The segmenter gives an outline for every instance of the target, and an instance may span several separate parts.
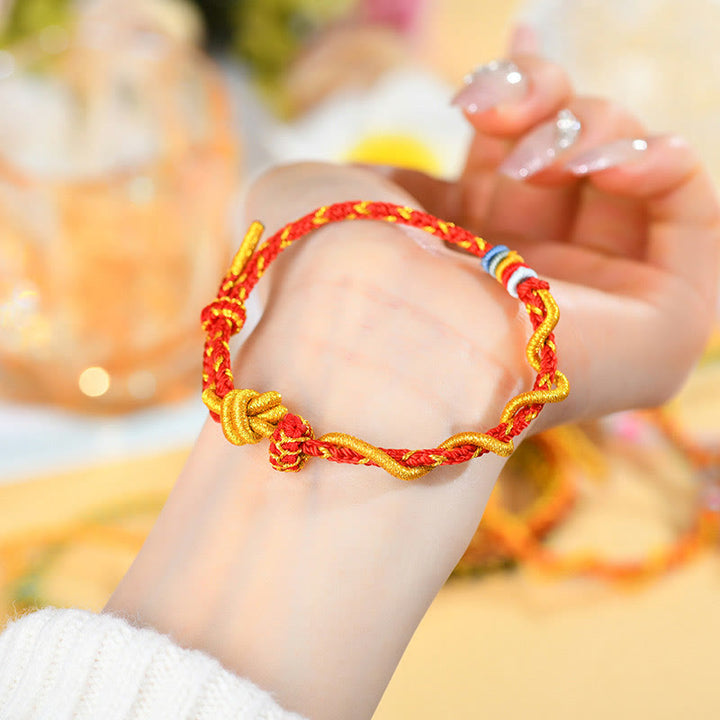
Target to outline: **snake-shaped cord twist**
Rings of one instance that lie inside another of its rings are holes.
[[[461,463],[488,452],[508,457],[514,450],[513,440],[539,413],[545,404],[565,400],[569,391],[568,379],[557,369],[557,355],[553,332],[560,314],[547,282],[539,278],[517,253],[502,245],[493,245],[458,226],[418,210],[385,202],[351,201],[322,207],[283,227],[258,247],[264,226],[256,221],[251,225],[220,287],[217,298],[202,311],[202,322],[206,335],[203,369],[203,400],[215,420],[221,423],[226,438],[235,445],[256,443],[265,438],[270,438],[270,463],[280,471],[298,471],[309,457],[320,457],[343,463],[375,465],[403,480],[414,480],[438,466]],[[414,450],[376,447],[352,435],[333,432],[315,438],[311,424],[282,405],[280,393],[235,388],[228,340],[243,327],[246,318],[245,303],[255,285],[278,254],[301,237],[327,223],[362,219],[383,221],[420,228],[480,258],[482,268],[524,304],[534,329],[526,348],[527,360],[537,374],[533,388],[514,397],[505,405],[498,425],[486,432],[465,432],[453,435],[435,448]]]

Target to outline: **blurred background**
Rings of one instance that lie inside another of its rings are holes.
[[[201,310],[210,300],[244,229],[236,219],[247,182],[274,163],[303,159],[399,164],[451,178],[459,173],[470,136],[466,121],[448,102],[470,69],[502,55],[513,32],[534,33],[544,54],[563,63],[583,92],[613,96],[657,130],[687,135],[720,180],[720,3],[710,0],[112,0],[0,0],[0,625],[16,611],[47,605],[101,608],[144,540],[206,415],[200,399]],[[720,342],[717,334],[679,399],[655,412],[619,414],[585,426],[560,428],[524,444],[508,466],[468,552],[424,619],[376,713],[376,720],[497,717],[510,718],[715,718],[720,710],[715,669],[720,625],[718,535],[720,514]]]

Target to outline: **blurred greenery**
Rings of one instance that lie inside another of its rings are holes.
[[[246,62],[263,84],[272,85],[297,55],[305,43],[328,24],[344,18],[357,4],[358,0],[172,0],[194,4],[201,15],[205,27],[207,45],[214,50],[228,50]],[[14,0],[6,12],[0,34],[0,45],[9,45],[24,39],[51,25],[67,25],[72,19],[77,2],[70,0]]]
[[[232,19],[232,47],[236,54],[249,63],[261,81],[271,82],[281,74],[306,43],[325,26],[346,16],[355,4],[354,0],[336,0],[332,3],[325,0],[236,0]]]
[[[65,26],[72,20],[71,0],[16,0],[10,7],[3,26],[0,30],[0,46],[7,46],[21,41],[34,34],[38,33],[49,26]]]

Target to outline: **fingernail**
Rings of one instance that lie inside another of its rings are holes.
[[[564,109],[559,112],[554,120],[542,124],[520,141],[513,151],[498,168],[499,172],[514,179],[523,179],[527,178],[552,164],[559,154],[574,144],[581,130],[581,124],[571,111]]]
[[[621,139],[597,147],[580,154],[567,163],[566,168],[575,175],[585,175],[634,161],[640,158],[647,151],[648,143],[643,139]]]
[[[516,102],[522,99],[527,91],[527,80],[517,65],[511,61],[503,60],[496,60],[481,66],[465,77],[465,86],[454,97],[450,103],[460,106],[467,112],[473,114],[483,112],[501,104]]]

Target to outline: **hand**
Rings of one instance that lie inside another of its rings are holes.
[[[557,332],[561,367],[572,383],[569,401],[544,411],[539,425],[628,408],[661,404],[677,390],[701,352],[716,315],[720,237],[720,213],[716,192],[699,159],[680,137],[651,135],[638,120],[611,101],[575,94],[563,69],[533,55],[511,57],[524,80],[514,85],[502,82],[503,68],[476,74],[476,81],[457,96],[476,132],[461,179],[450,184],[402,169],[392,176],[432,212],[461,224],[494,242],[503,241],[520,252],[531,266],[548,279],[562,312]],[[557,112],[568,108],[583,124],[576,142],[565,150],[549,154]],[[498,104],[486,93],[492,85]]]
[[[171,634],[181,645],[206,650],[233,671],[274,692],[282,704],[318,720],[333,718],[359,720],[370,717],[421,617],[466,548],[505,459],[493,455],[436,471],[407,484],[378,469],[310,459],[300,473],[277,473],[268,466],[268,441],[239,448],[227,442],[217,424],[209,420],[142,551],[108,603],[107,610]],[[422,231],[408,235],[404,228],[385,222],[349,221],[326,226],[295,244],[274,262],[256,288],[266,304],[262,320],[232,362],[236,387],[281,391],[285,406],[309,419],[317,433],[346,431],[383,447],[432,447],[456,431],[492,428],[508,398],[532,383],[523,348],[531,331],[525,310],[499,284],[477,270],[477,260],[451,251]],[[270,233],[320,205],[357,197],[415,205],[415,199],[375,174],[354,168],[304,164],[274,169],[251,187],[246,198],[247,219],[262,219]]]
[[[276,693],[282,703],[316,718],[368,718],[420,618],[470,540],[503,460],[494,456],[439,470],[407,486],[375,469],[311,460],[296,477],[269,470],[266,445],[239,448],[227,444],[215,422],[208,422],[152,534],[107,607],[172,634],[182,644],[207,650],[232,669]],[[648,150],[630,162],[581,178],[563,168],[566,161],[610,141],[645,134],[637,122],[604,101],[575,98],[562,71],[534,57],[515,58],[531,82],[526,100],[472,116],[477,132],[462,179],[449,185],[408,171],[394,174],[404,188],[364,169],[308,164],[277,169],[258,181],[247,195],[247,217],[265,222],[268,234],[318,206],[348,199],[374,199],[413,205],[468,226],[494,243],[508,235],[533,268],[548,275],[562,315],[557,334],[561,368],[571,378],[571,399],[545,409],[539,420],[556,422],[664,399],[676,387],[699,352],[714,314],[718,258],[718,205],[708,178],[688,148],[668,138],[648,138]],[[266,304],[265,315],[234,361],[236,386],[281,391],[285,405],[308,418],[319,433],[338,429],[387,447],[430,447],[455,431],[494,425],[506,399],[532,381],[523,352],[530,328],[524,310],[478,268],[477,260],[445,248],[429,236],[388,224],[353,221],[324,227],[280,256],[256,290]],[[585,124],[579,142],[544,170],[521,182],[497,172],[501,163],[522,150],[522,138],[567,105]]]

